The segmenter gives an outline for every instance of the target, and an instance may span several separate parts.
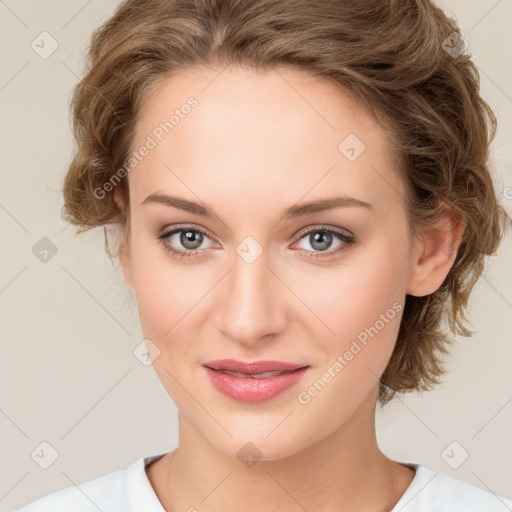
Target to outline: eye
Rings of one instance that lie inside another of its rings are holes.
[[[182,226],[159,234],[158,238],[163,244],[166,250],[175,255],[181,258],[194,256],[200,252],[199,249],[206,238],[209,239],[209,235],[204,231],[193,227]],[[179,249],[180,246],[185,249]]]
[[[349,235],[337,230],[323,226],[309,230],[300,237],[299,243],[303,240],[313,248],[313,252],[306,249],[302,249],[310,253],[308,257],[319,258],[330,257],[343,251],[355,244],[355,238],[351,235]],[[332,246],[334,239],[338,239],[339,243],[333,250],[327,250]]]
[[[308,257],[319,258],[330,257],[343,251],[355,244],[355,239],[353,236],[332,228],[321,226],[302,233],[298,243],[304,241],[312,247],[313,251],[302,248],[300,249],[308,253]],[[161,232],[158,236],[158,240],[163,243],[166,250],[172,254],[180,258],[186,257],[188,258],[196,256],[203,250],[210,247],[201,247],[205,240],[213,238],[207,232],[195,227],[184,226],[180,226],[167,231]],[[328,250],[337,238],[339,244],[332,250]]]

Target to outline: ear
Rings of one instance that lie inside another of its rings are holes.
[[[454,209],[443,202],[441,206],[443,211],[433,226],[424,229],[415,242],[413,257],[407,284],[407,294],[420,297],[431,294],[440,287],[450,270],[456,257],[465,227],[464,217]]]
[[[129,287],[133,289],[133,279],[131,263],[130,248],[127,240],[123,238],[119,243],[118,254],[119,259],[125,280]],[[126,203],[126,197],[120,187],[114,189],[113,195],[114,201],[120,211],[120,223],[128,227],[129,230],[129,217],[128,206]]]

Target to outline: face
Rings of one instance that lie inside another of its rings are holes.
[[[331,85],[294,71],[262,72],[241,69],[228,71],[198,69],[166,79],[144,101],[132,148],[145,154],[129,173],[131,240],[123,262],[126,279],[135,292],[143,333],[160,351],[152,365],[186,422],[225,455],[234,456],[247,441],[255,444],[266,459],[276,459],[295,453],[343,427],[366,400],[374,403],[379,378],[387,364],[395,344],[410,277],[412,250],[404,206],[404,187],[397,174],[383,129],[350,98]],[[212,384],[204,363],[218,359],[282,361],[308,367],[296,383],[270,399],[245,402],[225,395]],[[337,198],[347,199],[331,203],[331,208],[305,205]],[[166,200],[163,196],[178,198],[181,202]]]

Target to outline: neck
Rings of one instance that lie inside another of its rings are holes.
[[[206,512],[219,512],[279,510],[283,512],[295,512],[300,509],[330,511],[390,511],[409,485],[414,475],[413,471],[392,461],[383,454],[378,447],[375,432],[375,396],[370,396],[342,427],[320,440],[289,456],[277,460],[259,459],[253,465],[228,456],[216,449],[180,414],[180,442],[178,448],[161,459],[161,465],[159,483],[155,482],[155,490],[166,510],[200,510]]]

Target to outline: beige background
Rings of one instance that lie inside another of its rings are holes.
[[[9,511],[44,494],[123,468],[139,457],[171,450],[177,445],[177,412],[151,368],[143,365],[132,353],[142,339],[135,303],[105,254],[101,229],[77,236],[72,228],[60,219],[61,198],[59,189],[73,150],[68,111],[69,95],[82,71],[84,53],[92,30],[113,11],[118,2],[102,0],[63,1],[0,0],[0,33],[3,63],[0,70],[1,146],[0,225],[1,229],[0,278],[1,345],[0,374],[0,511]],[[512,240],[510,232],[498,256],[492,258],[472,297],[470,318],[476,334],[471,338],[457,338],[443,386],[422,396],[408,395],[377,415],[378,437],[383,451],[397,460],[418,462],[499,494],[512,496],[512,335]],[[502,204],[512,213],[512,71],[511,0],[444,0],[441,5],[457,16],[473,57],[481,72],[482,94],[496,111],[501,126],[492,150],[496,184]],[[43,60],[30,45],[45,30],[59,43],[55,52]],[[56,461],[45,470],[30,455],[41,450],[41,442],[47,442],[59,453]],[[45,236],[55,245],[57,252],[43,264],[31,250]],[[470,456],[455,470],[444,459],[459,461],[466,450]]]

